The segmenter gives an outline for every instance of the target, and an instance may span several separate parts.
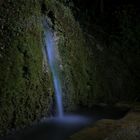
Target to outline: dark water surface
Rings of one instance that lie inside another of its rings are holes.
[[[34,125],[27,129],[24,129],[9,136],[1,138],[3,139],[1,140],[67,140],[69,136],[70,136],[81,129],[89,126],[94,124],[97,120],[104,119],[119,119],[123,117],[127,112],[127,110],[126,109],[112,108],[104,107],[106,108],[101,108],[97,107],[99,108],[93,108],[91,112],[91,109],[90,111],[85,109],[80,110],[76,113],[66,114],[64,117],[60,118],[48,118],[50,119],[45,118],[41,120],[41,122],[35,125]]]

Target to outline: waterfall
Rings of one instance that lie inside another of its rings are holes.
[[[57,113],[58,117],[63,117],[63,113],[62,96],[62,90],[60,78],[60,74],[58,73],[60,73],[59,62],[59,55],[56,42],[55,39],[54,33],[53,29],[49,26],[49,24],[47,20],[44,23],[44,33],[45,47],[44,51],[46,55],[45,56],[47,57],[49,65],[52,75],[54,87],[55,95],[56,99]]]
[[[62,91],[60,75],[60,69],[61,71],[60,64],[60,58],[59,54],[58,47],[54,30],[51,28],[51,24],[50,23],[48,18],[47,20],[43,22],[44,28],[44,36],[45,46],[43,52],[45,58],[46,58],[45,62],[47,66],[47,60],[48,62],[52,76],[54,87],[55,95],[56,99],[57,115],[56,117],[46,118],[45,117],[41,120],[43,123],[46,122],[50,122],[54,123],[58,125],[59,124],[63,124],[62,127],[65,123],[65,125],[71,126],[73,125],[77,127],[88,124],[91,120],[89,117],[83,116],[77,114],[69,113],[64,114],[63,110],[62,95]]]

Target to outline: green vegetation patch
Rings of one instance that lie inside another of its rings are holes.
[[[28,1],[22,0],[18,1],[16,0],[10,1],[12,0],[6,0],[1,4],[0,13],[0,26],[1,24],[0,31],[0,113],[1,111],[0,118],[0,134],[3,134],[12,128],[22,127],[29,124],[34,121],[40,118],[41,116],[45,115],[49,112],[49,108],[51,104],[52,93],[49,75],[43,71],[43,62],[42,49],[43,45],[42,41],[42,29],[40,3],[36,0],[32,0]]]

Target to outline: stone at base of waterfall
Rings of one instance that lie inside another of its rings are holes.
[[[96,123],[89,127],[84,129],[81,131],[71,136],[68,140],[88,140],[86,139],[93,140],[140,140],[140,112],[131,112],[127,114],[126,117],[123,118],[119,120],[114,120],[104,119],[96,122]]]

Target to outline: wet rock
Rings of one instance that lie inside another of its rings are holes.
[[[140,113],[134,112],[129,112],[125,117],[119,120],[107,120],[107,119],[99,121],[96,123],[87,128],[86,128],[70,137],[70,139],[68,140],[88,140],[86,139],[95,140],[139,140],[140,138]]]

